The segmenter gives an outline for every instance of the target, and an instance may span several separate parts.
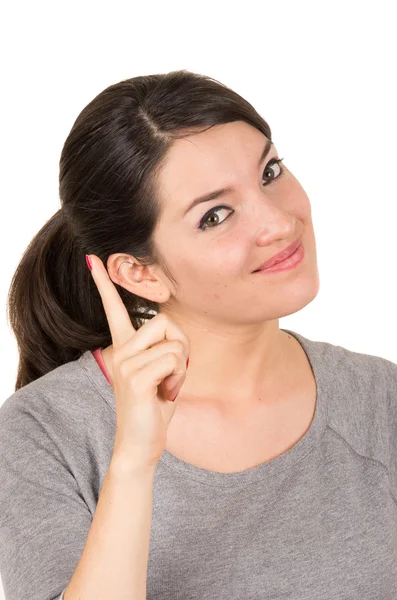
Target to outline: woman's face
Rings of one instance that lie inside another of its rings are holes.
[[[201,323],[250,324],[276,319],[296,312],[312,301],[319,289],[316,249],[309,199],[301,185],[284,163],[275,164],[272,159],[280,158],[274,144],[265,158],[258,163],[268,139],[260,131],[241,121],[216,126],[204,132],[175,141],[159,177],[159,192],[162,205],[162,215],[155,230],[154,242],[180,286],[176,287],[167,279],[170,295],[166,311]],[[253,272],[263,263],[301,237],[305,254],[302,262],[292,270],[277,273]],[[220,197],[191,206],[193,199],[225,187],[231,190]]]

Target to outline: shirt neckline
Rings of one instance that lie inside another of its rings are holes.
[[[220,486],[225,488],[244,486],[255,483],[264,479],[272,478],[288,470],[301,460],[315,448],[325,429],[327,421],[327,411],[326,394],[327,384],[326,379],[329,375],[329,368],[324,367],[321,355],[322,343],[311,340],[291,330],[279,328],[297,339],[306,354],[316,382],[316,403],[315,412],[309,428],[304,435],[293,447],[271,460],[246,470],[230,473],[224,473],[204,469],[180,459],[165,449],[158,463],[158,467],[165,466],[180,474],[209,485]],[[92,383],[103,398],[116,414],[115,399],[113,389],[98,364],[92,352],[88,349],[78,360]]]

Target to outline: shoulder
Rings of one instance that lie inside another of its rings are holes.
[[[50,488],[58,494],[81,496],[90,510],[94,510],[99,488],[107,470],[113,449],[117,413],[111,407],[111,397],[106,399],[102,395],[100,371],[96,372],[95,360],[89,356],[85,364],[80,359],[66,363],[11,394],[0,407],[0,481],[7,481],[7,487],[0,485],[0,507],[9,507],[11,489],[20,489],[23,485],[34,486],[35,490]]]
[[[364,353],[338,345],[323,341],[317,341],[309,339],[299,334],[295,334],[306,349],[310,359],[314,362],[315,366],[330,388],[334,386],[340,390],[353,391],[357,393],[362,392],[367,396],[373,391],[386,396],[397,391],[397,364],[383,357]]]
[[[109,405],[101,395],[90,375],[90,371],[92,364],[85,353],[81,358],[62,365],[16,391],[4,400],[0,408],[0,433],[3,439],[12,435],[16,436],[23,435],[29,432],[36,436],[45,436],[61,444],[80,435],[86,438],[89,434],[90,430],[95,427],[95,421],[102,418],[105,411],[106,417],[111,413]]]
[[[327,343],[324,352],[329,358],[337,384],[341,389],[345,386],[357,395],[363,394],[364,397],[372,397],[374,393],[378,399],[381,397],[388,398],[390,393],[395,393],[397,390],[397,364],[381,356],[359,352],[340,346]]]
[[[329,373],[327,401],[329,405],[327,423],[336,435],[340,435],[358,455],[377,461],[383,464],[391,475],[397,460],[397,364],[381,356],[354,351],[341,346],[326,344],[324,348],[324,356],[328,356],[332,366]]]
[[[397,364],[381,356],[359,352],[342,346],[322,341],[315,341],[299,335],[298,340],[302,342],[314,369],[317,380],[318,394],[326,410],[327,427],[336,435],[340,436],[360,454],[377,459],[386,464],[389,458],[390,439],[397,449]]]

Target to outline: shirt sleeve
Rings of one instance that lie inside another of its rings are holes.
[[[6,600],[61,600],[80,559],[92,520],[92,515],[80,492],[78,484],[61,450],[54,422],[54,412],[46,411],[40,402],[25,404],[23,395],[17,392],[0,405],[0,572]]]

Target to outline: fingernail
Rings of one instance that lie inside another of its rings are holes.
[[[89,256],[90,255],[85,255],[87,264],[89,269],[92,270],[92,262]]]

